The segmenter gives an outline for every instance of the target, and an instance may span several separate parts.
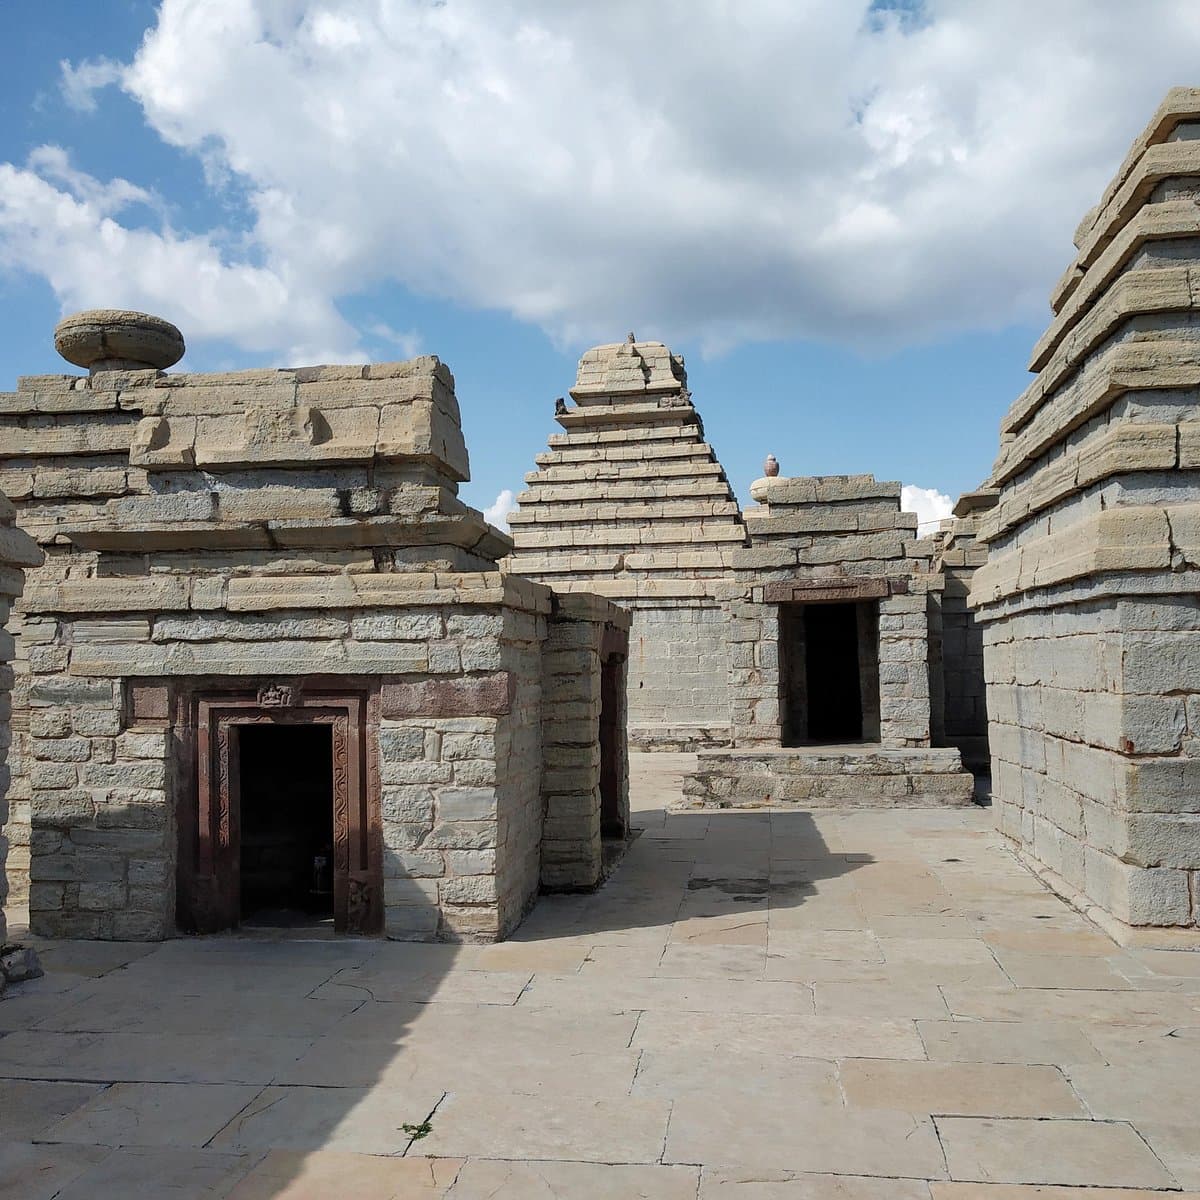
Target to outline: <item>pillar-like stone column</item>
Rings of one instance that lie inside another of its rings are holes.
[[[0,620],[7,621],[13,599],[21,594],[24,581],[23,568],[39,566],[44,556],[31,537],[14,525],[15,509],[6,497],[0,496]],[[0,750],[0,831],[8,820],[8,794],[9,774],[6,759],[11,737],[10,727],[12,674],[13,640],[11,634],[0,632]],[[7,942],[7,925],[3,904],[7,896],[7,878],[3,871],[8,846],[7,839],[0,833],[0,949]],[[0,990],[4,990],[4,975],[0,972]]]

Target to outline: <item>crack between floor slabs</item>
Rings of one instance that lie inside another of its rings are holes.
[[[210,1147],[214,1140],[226,1130],[236,1125],[239,1130],[242,1123],[250,1114],[246,1111],[252,1107],[272,1084],[264,1084],[235,1114],[202,1145],[202,1150]],[[252,1115],[267,1111],[284,1097],[280,1096],[273,1100]]]
[[[433,1107],[427,1115],[421,1124],[431,1126],[434,1116],[449,1094],[449,1092],[443,1092]],[[417,1139],[414,1135],[409,1140],[401,1154],[396,1157],[406,1157]]]
[[[634,1039],[636,1036],[641,1020],[645,1013],[645,1010],[638,1010],[634,1026],[631,1032],[626,1048],[632,1049]]]

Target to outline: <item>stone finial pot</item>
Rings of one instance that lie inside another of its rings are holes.
[[[764,475],[769,478],[773,478],[778,476],[780,472],[780,465],[776,458],[773,454],[768,454],[764,463]]]
[[[185,342],[179,329],[166,320],[144,313],[122,310],[90,310],[66,316],[56,326],[54,338],[56,350],[68,362],[95,372],[101,370],[157,369],[164,370],[178,362],[186,351]]]

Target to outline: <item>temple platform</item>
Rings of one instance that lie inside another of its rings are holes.
[[[871,808],[964,806],[973,802],[974,777],[963,768],[959,749],[919,747],[886,748],[876,743],[844,743],[783,748],[773,747],[699,750],[694,771],[684,778],[682,809],[708,809],[783,807],[818,808]]]

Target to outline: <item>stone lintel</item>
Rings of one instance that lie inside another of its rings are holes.
[[[827,578],[796,580],[763,585],[763,601],[772,604],[832,601],[853,601],[883,598],[893,595],[908,594],[910,581],[905,578],[858,577],[854,578]]]

